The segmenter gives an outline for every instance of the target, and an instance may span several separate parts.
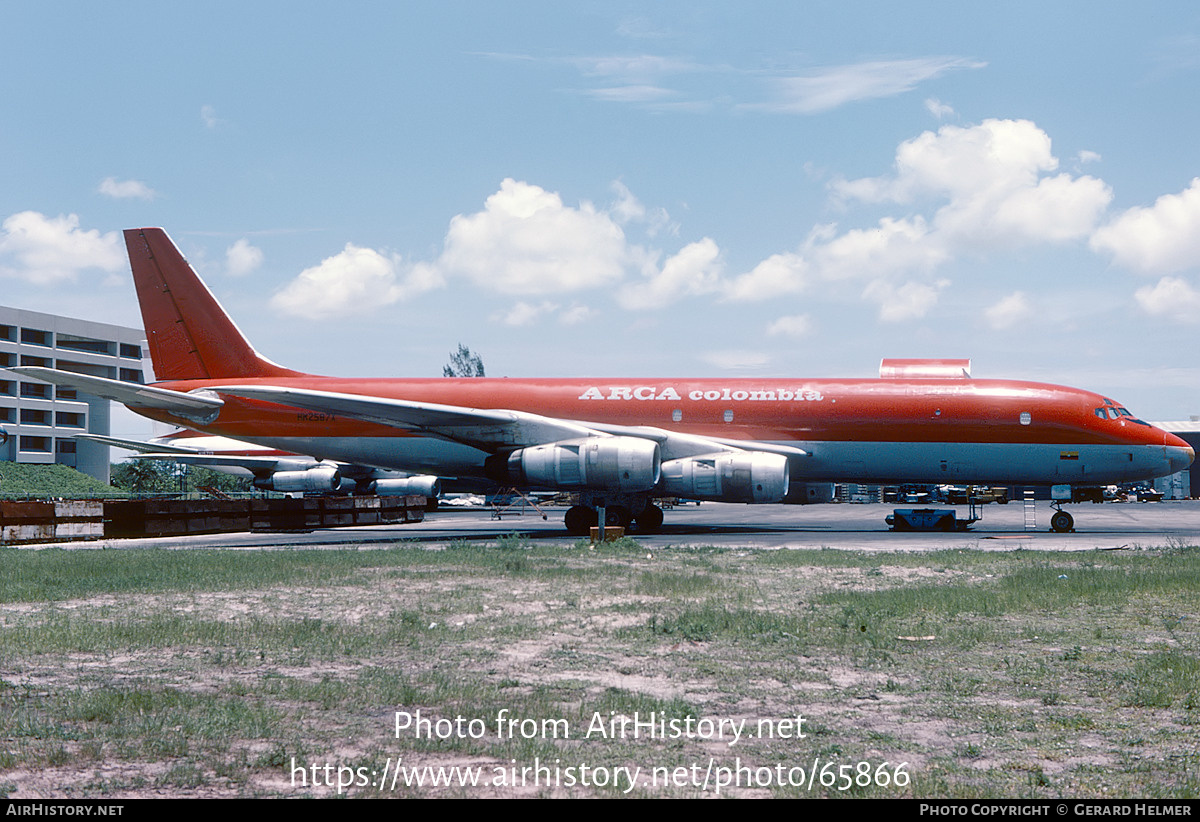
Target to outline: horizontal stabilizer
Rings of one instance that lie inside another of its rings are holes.
[[[148,454],[164,457],[175,454],[192,454],[197,453],[195,449],[169,445],[155,442],[149,442],[130,440],[98,434],[75,434],[74,439],[95,442],[102,445]]]
[[[132,459],[148,459],[165,460],[183,464],[219,468],[243,468],[253,473],[268,475],[277,471],[303,471],[322,465],[310,458],[298,457],[291,459],[274,456],[257,457],[245,455],[227,455],[167,452],[157,453],[141,453],[133,456]]]

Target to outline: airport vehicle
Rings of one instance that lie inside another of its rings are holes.
[[[979,520],[972,505],[972,514],[966,518],[959,519],[954,509],[896,509],[884,519],[894,531],[967,531],[971,525]]]
[[[879,379],[677,379],[339,378],[310,375],[274,364],[253,349],[161,228],[142,228],[124,232],[157,381],[150,387],[34,366],[11,368],[26,377],[67,385],[118,401],[153,419],[322,459],[446,477],[481,477],[522,489],[576,491],[581,501],[566,512],[565,525],[571,533],[585,533],[603,508],[607,523],[654,531],[664,519],[652,496],[750,503],[775,503],[804,498],[806,482],[1100,485],[1170,474],[1189,465],[1195,454],[1183,440],[1135,418],[1114,402],[1090,391],[1032,382],[972,379],[967,360],[883,360]]]
[[[321,460],[252,443],[181,429],[146,442],[92,434],[79,434],[74,437],[136,452],[135,459],[153,459],[200,466],[235,475],[251,477],[256,488],[286,492],[353,494],[371,494],[379,496],[424,496],[435,502],[440,493],[439,477],[427,475],[415,475],[358,465]]]

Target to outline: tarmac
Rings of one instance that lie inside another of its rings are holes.
[[[628,534],[650,550],[689,546],[712,546],[747,549],[824,548],[869,551],[930,551],[946,549],[1072,551],[1129,549],[1200,545],[1200,500],[1145,503],[1074,504],[1063,507],[1075,517],[1075,532],[1055,533],[1048,530],[1052,509],[1048,502],[1037,502],[1032,512],[1033,528],[1027,528],[1025,504],[1019,502],[978,506],[982,518],[964,532],[903,532],[891,530],[884,520],[896,508],[949,507],[961,520],[969,516],[968,507],[879,504],[747,505],[712,503],[681,505],[666,511],[663,527],[656,534]],[[550,507],[541,512],[528,506],[496,516],[488,508],[445,508],[429,513],[421,523],[330,528],[303,532],[249,532],[135,539],[109,539],[30,546],[81,549],[161,548],[174,549],[274,549],[303,548],[380,549],[404,543],[434,548],[459,540],[491,541],[516,534],[539,543],[572,545],[580,540],[567,534],[562,522],[565,508]]]

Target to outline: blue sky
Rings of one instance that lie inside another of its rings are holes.
[[[480,353],[494,376],[874,376],[881,356],[971,357],[976,376],[1038,379],[1092,388],[1155,420],[1200,415],[1200,374],[1193,341],[1200,322],[1200,10],[1192,3],[717,3],[0,3],[0,280],[5,304],[124,324],[141,324],[119,236],[123,227],[164,226],[261,352],[291,367],[327,374],[436,376],[459,341]]]

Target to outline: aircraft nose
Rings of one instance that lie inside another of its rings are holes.
[[[1182,471],[1193,463],[1195,456],[1194,449],[1185,444],[1181,446],[1169,446],[1167,449],[1167,455],[1171,473],[1176,473]]]

